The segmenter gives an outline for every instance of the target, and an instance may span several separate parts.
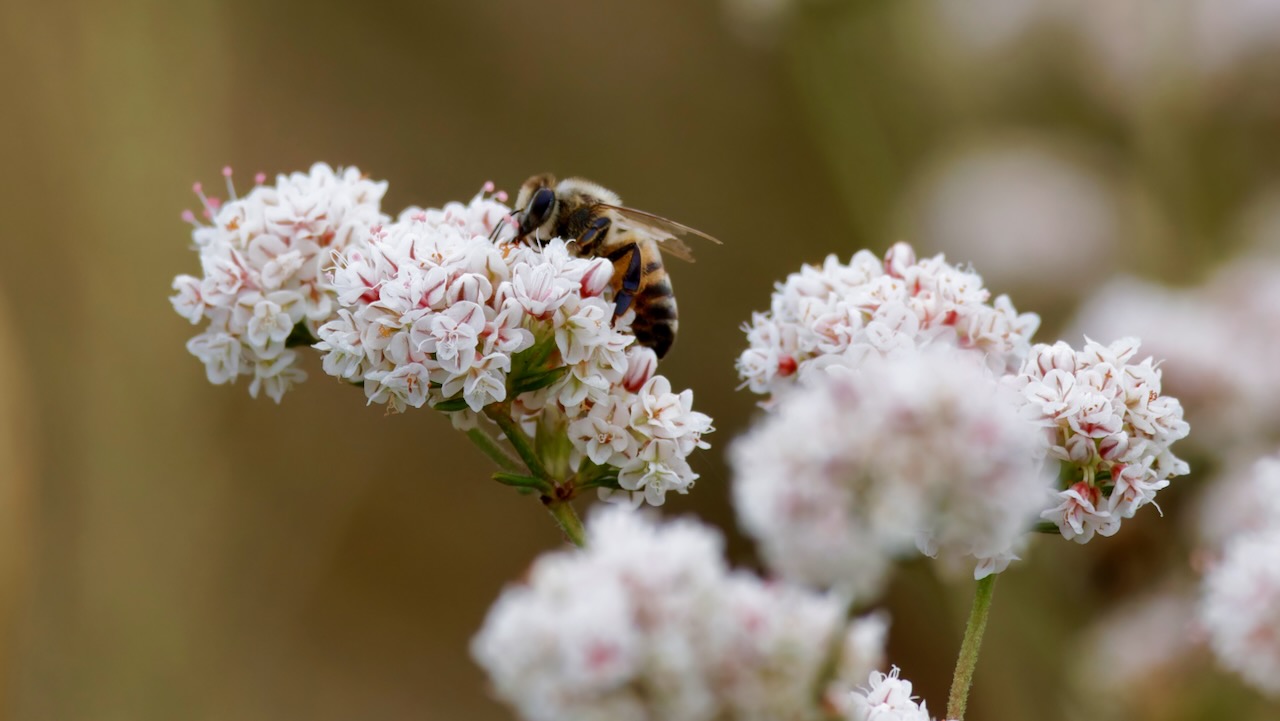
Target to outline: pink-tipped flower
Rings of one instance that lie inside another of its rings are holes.
[[[1007,376],[1003,382],[1020,393],[1024,415],[1042,427],[1046,457],[1062,468],[1057,504],[1042,513],[1042,517],[1056,524],[1065,538],[1084,544],[1096,534],[1109,536],[1118,531],[1121,522],[1155,499],[1156,492],[1168,486],[1170,478],[1188,473],[1188,465],[1171,452],[1170,445],[1190,433],[1178,399],[1162,394],[1161,372],[1151,357],[1134,363],[1140,344],[1136,339],[1126,337],[1107,346],[1090,340],[1078,352],[1065,343],[1034,346],[1020,372]]]
[[[493,403],[510,402],[516,420],[534,429],[550,413],[561,419],[569,437],[568,462],[580,473],[617,479],[598,487],[602,497],[620,502],[661,504],[669,492],[686,493],[698,477],[686,459],[695,449],[709,447],[701,437],[712,430],[709,417],[692,410],[691,392],[673,393],[666,379],[656,375],[656,358],[650,349],[637,346],[630,325],[632,313],[617,318],[607,293],[612,267],[608,260],[577,257],[562,239],[547,239],[538,247],[490,241],[491,229],[511,212],[488,187],[467,203],[450,203],[441,208],[411,208],[336,257],[331,282],[337,307],[336,316],[316,330],[326,372],[362,384],[371,403],[385,403],[393,412],[427,405],[454,414],[462,425]]]
[[[583,274],[580,290],[582,297],[593,297],[600,296],[610,285],[613,273],[613,264],[607,260],[600,257],[592,260],[587,270]]]
[[[372,227],[385,221],[379,205],[387,184],[364,179],[357,168],[336,171],[319,162],[307,172],[279,176],[272,187],[259,183],[246,196],[238,197],[232,184],[230,168],[222,169],[230,201],[222,205],[219,199],[205,196],[200,182],[192,186],[205,209],[208,225],[199,224],[192,213],[183,217],[195,226],[192,235],[200,255],[203,277],[179,276],[174,283],[173,308],[193,323],[207,322],[206,329],[187,346],[205,364],[209,379],[216,383],[234,382],[239,376],[250,376],[250,394],[264,393],[279,403],[286,390],[306,376],[295,364],[296,354],[285,349],[292,337],[313,335],[338,309],[325,273],[335,253],[364,238]]]
[[[651,348],[634,344],[627,350],[627,371],[623,378],[622,384],[629,392],[636,393],[649,382],[656,372],[658,362],[656,354]]]
[[[846,721],[932,721],[924,701],[917,702],[917,697],[912,695],[912,682],[899,677],[899,670],[895,665],[889,673],[873,672],[869,675],[867,686],[852,693],[845,717]]]
[[[859,251],[846,265],[830,255],[820,267],[805,265],[776,288],[768,312],[756,313],[745,329],[749,346],[736,363],[740,378],[753,392],[771,396],[803,382],[811,373],[835,365],[855,367],[869,357],[894,357],[939,344],[964,349],[985,360],[994,372],[1003,373],[1020,366],[1040,319],[1034,314],[1018,314],[1005,295],[992,299],[978,274],[947,263],[942,255],[920,260],[908,244],[897,243],[880,259],[868,251]]]

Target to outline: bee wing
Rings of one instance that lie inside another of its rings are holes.
[[[692,251],[680,236],[691,235],[699,237],[717,244],[722,244],[720,240],[700,231],[658,215],[622,206],[603,204],[603,206],[613,210],[628,220],[633,226],[650,234],[659,243],[663,253],[688,262],[694,262]]]

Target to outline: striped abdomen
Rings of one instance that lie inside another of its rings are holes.
[[[639,243],[642,259],[641,285],[633,301],[636,314],[632,327],[638,342],[653,349],[658,358],[663,358],[674,342],[678,324],[677,307],[669,276],[664,267],[657,243],[648,239]],[[614,283],[615,287],[620,281],[619,273],[623,270],[615,265]]]

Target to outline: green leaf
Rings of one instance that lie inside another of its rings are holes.
[[[453,412],[465,410],[469,407],[464,397],[456,397],[437,402],[431,407],[436,410],[444,412]]]
[[[568,367],[561,367],[552,370],[520,378],[513,383],[512,389],[512,395],[518,395],[526,392],[535,391],[549,386],[554,383],[569,370]]]
[[[536,343],[532,346],[514,355],[512,361],[511,377],[519,377],[525,375],[530,371],[539,371],[556,348],[554,336],[550,335]]]
[[[497,472],[492,475],[492,479],[504,485],[512,486],[527,492],[537,492],[544,495],[549,495],[552,489],[546,482],[534,477],[511,473]]]

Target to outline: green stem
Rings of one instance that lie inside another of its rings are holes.
[[[1052,522],[1046,521],[1038,522],[1033,528],[1034,532],[1042,534],[1056,535],[1060,535],[1061,531],[1058,525]]]
[[[997,574],[992,574],[979,581],[956,665],[948,701],[946,718],[952,721],[963,721],[968,697],[993,596]]]
[[[579,547],[584,547],[585,537],[583,524],[566,496],[557,497],[562,489],[557,480],[550,475],[536,449],[533,441],[518,423],[512,419],[510,403],[495,403],[486,407],[483,413],[497,424],[533,476],[532,478],[518,473],[499,473],[494,475],[495,480],[506,484],[535,489],[541,493],[542,501],[569,541]]]
[[[505,485],[528,490],[535,491],[544,496],[554,491],[546,482],[540,479],[529,476],[516,473],[511,473],[499,472],[492,475],[493,480]]]
[[[495,422],[503,432],[521,459],[533,475],[549,483],[555,482],[550,476],[534,448],[532,441],[517,422],[512,419],[510,413],[510,405],[506,403],[488,405],[484,410],[485,415]]]
[[[571,543],[580,548],[585,546],[585,535],[582,523],[569,501],[561,501],[549,500],[544,497],[544,503],[549,511]]]
[[[474,428],[466,431],[467,437],[483,452],[501,468],[505,471],[512,473],[519,473],[524,470],[518,461],[514,458],[493,438],[480,428]]]

